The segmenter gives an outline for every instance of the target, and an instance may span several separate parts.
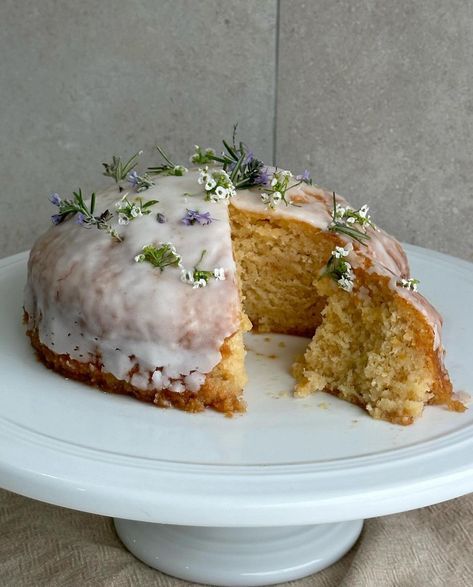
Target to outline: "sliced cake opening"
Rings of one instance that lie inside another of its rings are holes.
[[[357,282],[353,292],[343,291],[331,277],[320,277],[338,241],[333,235],[307,227],[302,223],[240,210],[231,205],[230,213],[234,254],[238,267],[244,309],[257,331],[267,331],[313,337],[303,357],[296,360],[292,371],[296,379],[295,396],[304,396],[319,391],[326,391],[366,409],[373,417],[404,425],[412,423],[421,414],[425,403],[446,403],[452,409],[464,410],[463,405],[451,399],[451,383],[444,373],[440,372],[434,332],[417,311],[392,289],[389,277],[357,271]]]
[[[295,222],[285,218],[277,218],[240,210],[234,206],[230,206],[230,215],[234,256],[237,264],[242,294],[243,307],[256,331],[283,333],[311,337],[321,320],[321,312],[326,303],[325,296],[320,294],[314,286],[321,269],[326,263],[334,244],[330,236],[317,231],[301,222]]]

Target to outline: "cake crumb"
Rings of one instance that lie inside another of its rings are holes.
[[[278,347],[283,348],[287,347],[286,346],[286,345],[284,341],[280,341],[278,344]]]
[[[469,404],[471,401],[471,395],[467,392],[463,390],[457,390],[459,391],[455,391],[452,395],[452,399],[459,401],[464,404]]]

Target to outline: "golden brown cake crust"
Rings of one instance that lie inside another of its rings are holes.
[[[72,359],[67,355],[59,355],[40,342],[37,328],[26,331],[40,361],[49,368],[63,375],[101,389],[107,392],[132,396],[139,400],[161,407],[173,407],[191,413],[201,412],[206,408],[211,408],[228,416],[246,411],[246,405],[241,396],[245,380],[243,372],[238,387],[234,385],[234,372],[230,367],[234,347],[239,346],[241,341],[237,340],[241,333],[236,334],[226,339],[221,349],[222,361],[208,374],[204,383],[197,392],[186,391],[182,392],[175,392],[168,390],[141,390],[125,380],[119,380],[113,375],[103,370],[99,356],[94,361],[82,362]],[[131,377],[136,366],[128,373]],[[24,319],[26,323],[28,319],[25,311]]]

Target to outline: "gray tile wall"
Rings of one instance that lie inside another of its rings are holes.
[[[319,0],[312,2],[281,0],[277,134],[277,157],[280,164],[299,168],[307,164],[320,184],[331,187],[358,204],[368,202],[376,222],[403,240],[473,260],[473,3],[469,0],[432,0],[415,2],[411,0]]]
[[[79,0],[40,0],[1,0],[0,5],[0,172],[4,185],[0,197],[0,257],[29,247],[36,236],[48,226],[51,207],[46,198],[51,191],[67,194],[79,186],[88,190],[109,182],[101,174],[101,162],[110,159],[112,154],[131,154],[141,148],[151,149],[157,140],[178,158],[190,155],[194,143],[209,145],[220,141],[222,133],[231,134],[233,122],[240,121],[241,133],[268,159],[272,159],[275,79],[276,0],[253,0],[229,4],[218,0]]]
[[[51,190],[66,194],[79,185],[88,190],[103,184],[100,163],[115,153],[125,155],[160,141],[178,158],[187,157],[193,143],[214,144],[239,120],[242,135],[267,162],[273,158],[296,171],[309,167],[316,181],[349,197],[355,204],[370,203],[376,221],[402,239],[473,260],[473,173],[473,4],[467,0],[431,0],[427,2],[367,0],[317,0],[311,3],[292,0],[256,0],[233,2],[214,0],[110,0],[54,1],[3,0],[0,4],[0,171],[4,183],[0,198],[0,257],[29,247],[37,235],[47,227],[51,210],[46,197]]]

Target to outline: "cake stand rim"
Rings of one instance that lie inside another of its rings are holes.
[[[62,454],[51,447],[43,446],[36,452],[30,440],[20,439],[3,427],[0,431],[0,485],[9,490],[43,501],[88,512],[140,521],[187,525],[239,527],[329,523],[385,515],[441,502],[473,491],[473,437],[473,433],[460,435],[458,441],[442,447],[442,471],[438,465],[438,450],[430,455],[416,454],[393,464],[392,460],[383,467],[378,465],[351,467],[340,470],[310,472],[310,466],[297,470],[298,465],[291,465],[293,474],[278,470],[278,465],[250,466],[247,474],[243,474],[234,466],[233,473],[223,468],[218,476],[210,465],[198,465],[199,472],[173,470],[165,463],[155,471],[103,462],[94,462],[80,455]],[[416,246],[407,246],[415,252],[472,269],[472,263]],[[28,253],[22,252],[0,261],[0,269],[24,261]],[[399,474],[387,480],[386,475],[395,464]],[[131,469],[135,474],[134,482],[128,482]],[[49,469],[44,466],[45,454],[49,459]]]

